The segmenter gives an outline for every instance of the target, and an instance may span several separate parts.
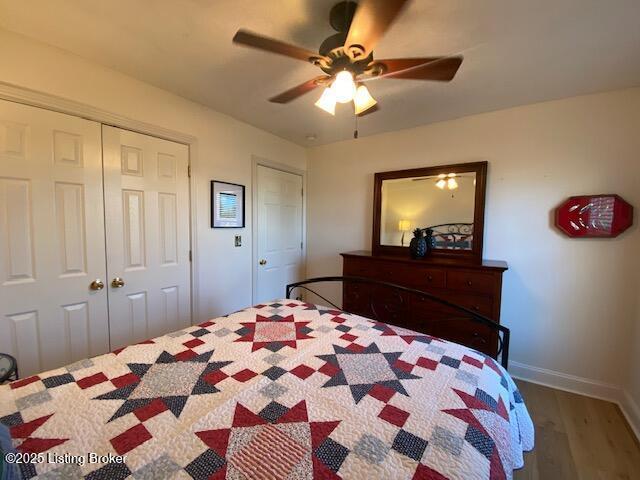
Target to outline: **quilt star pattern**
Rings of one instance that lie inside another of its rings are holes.
[[[75,478],[98,479],[152,478],[203,479],[351,479],[380,478],[409,479],[512,479],[514,470],[523,466],[523,453],[534,447],[534,430],[523,399],[510,376],[495,360],[471,349],[427,335],[300,301],[282,300],[253,307],[109,353],[0,386],[0,423],[8,427],[14,447],[20,452],[87,457],[89,453],[124,456],[124,463],[30,463],[19,465],[23,478]]]

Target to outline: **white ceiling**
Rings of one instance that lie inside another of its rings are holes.
[[[302,145],[323,144],[352,137],[355,117],[346,105],[333,117],[312,106],[321,93],[317,90],[286,105],[271,104],[266,99],[318,74],[318,70],[310,64],[232,45],[231,38],[242,27],[314,50],[333,31],[328,24],[328,11],[337,0],[24,0],[0,0],[0,26],[71,52],[210,107]],[[450,84],[386,79],[369,83],[371,93],[379,100],[381,110],[358,121],[361,136],[535,102],[600,91],[640,85],[640,0],[414,0],[374,51],[376,58],[427,56],[461,53],[466,57],[456,78]],[[306,140],[307,134],[316,134],[317,141]]]

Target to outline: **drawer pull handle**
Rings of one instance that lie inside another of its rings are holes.
[[[475,309],[473,310],[480,311],[480,307],[476,305],[477,306],[472,307]]]
[[[482,338],[479,333],[475,332],[472,335],[474,343],[475,341],[479,341],[479,343],[483,345],[487,343],[485,338]]]
[[[428,281],[432,281],[433,279],[432,275],[428,275],[427,278]]]
[[[468,286],[472,286],[472,281],[470,280],[468,280],[467,283]]]

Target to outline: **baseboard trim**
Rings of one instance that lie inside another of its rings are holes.
[[[631,396],[628,391],[624,390],[622,392],[622,398],[619,405],[631,428],[640,443],[640,407]]]
[[[582,377],[572,375],[537,367],[531,366],[517,362],[509,361],[509,372],[515,378],[570,392],[604,400],[620,403],[621,399],[621,389],[619,386],[597,381]]]
[[[636,438],[640,441],[640,407],[633,399],[627,391],[616,385],[600,382],[586,378],[532,366],[517,362],[509,361],[509,372],[513,378],[565,391],[612,402],[619,406]]]

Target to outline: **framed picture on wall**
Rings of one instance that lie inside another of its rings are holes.
[[[245,186],[231,183],[213,180],[211,183],[211,228],[241,228],[245,227]]]

